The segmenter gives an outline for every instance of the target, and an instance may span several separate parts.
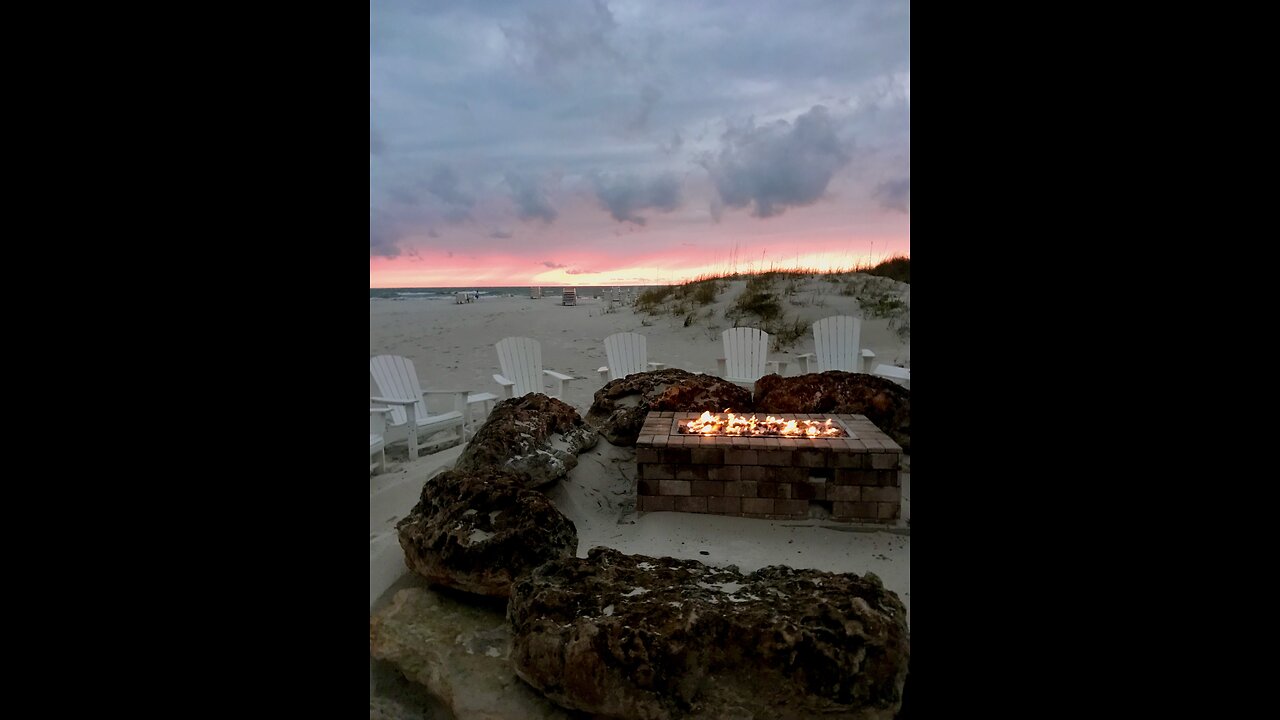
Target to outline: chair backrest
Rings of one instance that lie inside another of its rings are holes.
[[[630,374],[647,371],[647,341],[645,336],[632,332],[625,332],[613,334],[605,338],[604,342],[610,379],[622,378]]]
[[[370,359],[370,373],[377,386],[380,396],[401,399],[416,399],[415,416],[420,419],[425,418],[430,414],[423,400],[423,392],[413,362],[406,357],[391,355],[379,355]],[[391,405],[390,419],[392,425],[401,425],[407,422],[407,414],[403,406]]]
[[[543,368],[539,341],[525,337],[507,337],[495,344],[497,350],[502,374],[514,383],[513,393],[516,398],[532,392],[543,393]]]
[[[812,324],[818,372],[837,370],[852,372],[859,372],[860,333],[861,319],[852,316],[843,315],[826,317]]]
[[[726,363],[726,371],[729,377],[754,381],[764,375],[770,334],[756,328],[738,327],[725,330],[722,334]]]

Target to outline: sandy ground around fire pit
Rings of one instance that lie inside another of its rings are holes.
[[[463,305],[429,300],[370,300],[370,355],[397,354],[412,358],[425,388],[502,394],[492,375],[500,371],[494,343],[508,336],[527,336],[541,341],[544,367],[576,376],[563,398],[585,416],[595,392],[603,385],[595,369],[605,363],[603,337],[614,332],[633,331],[647,336],[649,359],[687,370],[714,373],[722,350],[720,331],[733,324],[723,319],[723,311],[745,284],[739,280],[710,309],[714,316],[686,328],[683,317],[648,317],[627,307],[611,309],[605,299],[580,298],[578,307],[563,307],[554,298],[500,297]],[[581,455],[577,468],[548,491],[549,496],[574,523],[579,536],[578,555],[585,557],[592,546],[607,546],[627,553],[697,560],[713,566],[735,565],[744,573],[772,565],[856,573],[874,572],[906,605],[910,622],[910,535],[902,532],[854,531],[846,525],[819,521],[775,521],[670,512],[634,513],[634,449],[614,447],[602,438],[596,448]],[[409,462],[402,448],[390,450],[388,472],[370,477],[370,608],[383,606],[397,589],[423,584],[407,572],[393,526],[411,510],[428,478],[452,466],[463,449],[455,446]],[[389,718],[412,708],[415,716],[450,717],[437,706],[428,706],[389,666],[371,661],[371,703],[386,703]],[[861,313],[855,298],[840,295],[836,285],[813,279],[799,295],[806,304],[788,303],[787,315],[807,324],[829,315]],[[862,344],[877,353],[877,361],[910,366],[910,344],[897,323],[884,319],[863,319]],[[770,358],[787,359],[814,349],[809,333],[787,352],[770,352]],[[903,475],[903,520],[910,517],[909,455]],[[909,303],[909,286],[899,284],[902,297]],[[794,362],[785,375],[800,374]]]

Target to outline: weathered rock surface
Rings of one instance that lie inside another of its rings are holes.
[[[425,483],[418,503],[396,527],[407,566],[430,582],[476,594],[508,597],[512,580],[549,560],[576,555],[577,535],[573,522],[561,513],[543,493],[523,488],[523,479],[510,470],[491,468],[475,471],[448,471]]]
[[[767,375],[756,381],[754,411],[777,413],[841,413],[862,414],[903,448],[904,452],[910,452],[910,391],[887,379],[867,374],[838,371],[830,371],[783,378],[777,375]]]
[[[694,374],[684,370],[673,368],[634,374],[611,381],[595,393],[592,405],[587,414],[586,421],[599,429],[601,434],[612,444],[620,446],[634,446],[646,416],[651,411],[722,411],[726,409],[741,411],[750,409],[751,393],[744,388],[715,376]]]
[[[910,655],[905,606],[870,573],[860,576],[771,566],[744,576],[733,567],[716,569],[697,562],[623,554],[607,548],[593,548],[587,558],[566,558],[546,564],[515,582],[507,610],[513,633],[512,663],[518,675],[562,706],[615,718],[781,718],[820,717],[889,720],[898,712]]]
[[[491,467],[505,467],[526,476],[528,488],[543,487],[561,478],[577,464],[577,454],[596,445],[599,435],[586,424],[574,408],[566,403],[539,393],[531,393],[519,398],[504,400],[493,409],[484,425],[479,429],[455,464],[455,470],[468,471]]]
[[[429,692],[449,707],[458,720],[561,719],[570,715],[516,678],[509,660],[511,641],[510,631],[501,608],[464,604],[442,594],[425,589],[411,588],[399,591],[389,604],[370,617],[370,651],[373,658],[392,662],[405,677],[426,687]],[[394,706],[380,707],[383,712],[394,711]],[[375,709],[371,700],[371,719]]]

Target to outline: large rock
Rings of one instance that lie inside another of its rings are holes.
[[[577,454],[596,445],[599,435],[584,422],[575,409],[566,403],[539,393],[531,393],[521,397],[504,400],[493,409],[484,425],[479,429],[455,464],[455,469],[467,471],[493,467],[505,467],[526,476],[528,488],[536,488],[548,485],[563,477],[577,464]]]
[[[549,560],[576,555],[577,535],[573,522],[561,513],[544,494],[525,488],[521,477],[506,469],[489,468],[475,472],[448,471],[427,482],[415,507],[396,527],[407,566],[430,582],[476,594],[501,597],[508,597],[512,580]]]
[[[892,381],[873,375],[840,371],[829,371],[784,378],[777,375],[767,375],[756,381],[754,411],[770,413],[841,413],[862,414],[903,448],[904,452],[910,452],[910,391]]]
[[[744,576],[733,567],[718,570],[694,561],[626,555],[611,549],[593,547],[587,558],[567,558],[546,564],[514,583],[507,613],[513,629],[512,663],[518,675],[561,706],[614,718],[778,718],[821,717],[887,720],[898,712],[910,655],[905,606],[872,575],[839,574],[772,566]]]
[[[370,616],[370,651],[373,658],[393,663],[406,678],[420,684],[449,708],[458,720],[560,719],[569,717],[567,712],[550,702],[516,677],[509,661],[511,635],[502,608],[460,602],[443,594],[420,588],[412,588],[399,591],[386,607]],[[379,701],[379,710],[395,710],[385,701]],[[376,704],[371,699],[371,719]]]
[[[715,376],[691,373],[680,369],[664,369],[655,371],[637,373],[611,381],[595,393],[592,405],[587,414],[586,421],[597,428],[610,443],[620,446],[634,446],[646,416],[651,411],[705,411],[720,412],[727,409],[742,411],[751,409],[751,393],[744,388]]]

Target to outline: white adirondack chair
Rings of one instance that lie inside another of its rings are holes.
[[[815,352],[802,354],[797,356],[803,363],[803,371],[808,374],[811,370],[810,360],[816,359],[817,372],[836,370],[859,373],[865,372],[866,363],[874,359],[876,354],[869,349],[860,348],[861,318],[843,315],[820,319],[812,325],[815,344]]]
[[[910,368],[903,367],[885,364],[877,364],[873,369],[871,374],[889,379],[901,385],[906,389],[910,389]]]
[[[529,393],[545,393],[543,386],[543,375],[550,376],[555,382],[555,394],[546,393],[552,397],[563,398],[565,382],[572,380],[573,376],[543,369],[540,345],[536,340],[525,337],[507,337],[495,344],[502,373],[493,375],[494,379],[501,387],[505,398],[520,397]]]
[[[468,392],[464,390],[443,390],[427,391],[422,389],[412,361],[402,356],[380,355],[370,359],[370,373],[381,395],[370,397],[371,403],[390,406],[390,417],[384,435],[387,445],[406,440],[408,444],[410,459],[417,459],[419,447],[432,447],[464,441]],[[453,410],[441,413],[431,413],[426,400],[427,395],[440,395],[453,396]],[[432,434],[455,429],[455,434],[428,444],[422,442]]]
[[[569,306],[576,306],[577,302],[576,288],[564,288],[562,294],[562,305]]]
[[[387,415],[392,411],[389,407],[370,407],[370,470],[371,474],[385,471],[386,466],[385,457],[385,436]]]
[[[647,341],[645,336],[631,332],[611,334],[604,341],[608,365],[597,369],[603,381],[607,381],[624,377],[628,375],[653,369],[662,369],[666,363],[647,361]]]
[[[722,334],[725,356],[717,359],[719,377],[752,390],[756,381],[765,374],[766,364],[773,364],[777,373],[779,364],[785,368],[786,361],[776,360],[770,361],[767,357],[770,335],[756,328],[738,327],[725,330]]]

